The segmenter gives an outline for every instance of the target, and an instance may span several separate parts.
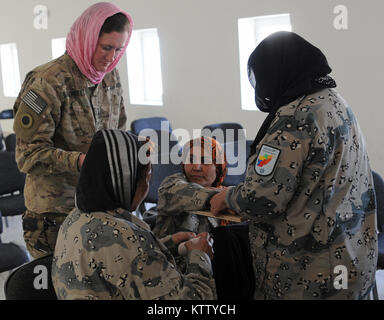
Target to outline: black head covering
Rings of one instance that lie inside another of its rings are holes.
[[[76,191],[76,205],[81,211],[85,212],[104,211],[122,208],[130,210],[133,197],[135,193],[138,164],[138,151],[141,144],[138,140],[138,136],[119,130],[100,130],[94,136],[90,147],[82,167],[79,180]]]
[[[251,154],[254,153],[257,145],[262,139],[266,133],[269,126],[279,108],[295,100],[300,97],[313,93],[327,87],[331,88],[336,87],[336,83],[331,77],[327,76],[332,70],[329,66],[326,58],[322,52],[317,48],[298,35],[292,32],[281,31],[274,33],[263,40],[256,48],[250,56],[248,62],[248,73],[250,81],[255,90],[255,101],[257,106],[261,111],[269,113],[260,130],[251,148]]]

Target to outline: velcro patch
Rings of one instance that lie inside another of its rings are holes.
[[[273,172],[279,158],[280,154],[281,151],[279,149],[266,145],[262,145],[262,147],[257,158],[256,164],[255,165],[255,169],[256,173],[262,176],[267,176],[269,175]]]
[[[39,115],[46,108],[47,104],[44,99],[43,99],[36,93],[32,90],[31,90],[27,92],[27,93],[22,99],[23,102],[30,108]]]
[[[33,118],[30,114],[26,113],[21,116],[21,127],[25,129],[28,129],[32,127],[34,123]]]

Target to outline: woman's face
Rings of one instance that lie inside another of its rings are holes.
[[[121,33],[116,31],[109,33],[102,33],[98,40],[97,46],[92,58],[92,64],[98,72],[105,72],[108,68],[114,61],[120,52],[124,47],[127,41],[128,37],[128,32],[126,31]]]
[[[184,170],[188,180],[190,182],[196,183],[204,187],[209,187],[213,184],[216,179],[216,166],[212,162],[212,158],[210,154],[204,153],[203,147],[199,153],[199,147],[195,147],[191,149],[189,157],[189,163],[184,163]]]

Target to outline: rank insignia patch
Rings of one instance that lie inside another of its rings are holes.
[[[262,145],[262,147],[259,153],[255,166],[256,173],[262,176],[267,176],[271,174],[273,172],[279,158],[280,152],[280,150],[266,145]]]
[[[39,115],[42,111],[46,108],[47,104],[39,95],[34,92],[35,91],[30,90],[22,99],[23,102],[30,108]]]

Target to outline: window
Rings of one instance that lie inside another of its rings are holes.
[[[159,40],[158,33],[156,28],[148,29],[134,30],[131,37],[130,43],[127,49],[128,78],[129,82],[130,104],[155,105],[163,105],[163,93],[161,69],[161,61]]]
[[[240,68],[241,99],[241,105],[243,110],[258,110],[255,104],[254,95],[254,91],[248,80],[247,65],[249,56],[260,42],[266,37],[271,34],[278,31],[292,31],[289,14],[280,14],[278,15],[273,15],[238,19],[239,48]]]
[[[66,39],[65,37],[63,38],[56,38],[51,40],[52,54],[52,59],[55,59],[59,57],[65,53],[66,49]]]
[[[3,84],[4,96],[9,97],[17,97],[21,88],[19,67],[17,47],[15,43],[6,44],[0,45],[0,54]]]

